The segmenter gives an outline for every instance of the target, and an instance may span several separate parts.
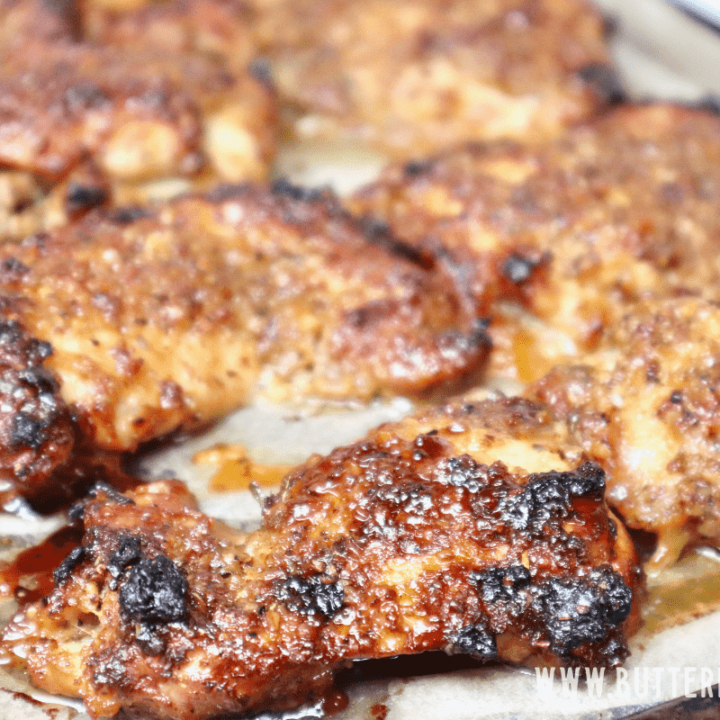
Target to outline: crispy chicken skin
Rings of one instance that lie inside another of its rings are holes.
[[[101,447],[123,451],[173,430],[209,422],[239,406],[258,392],[274,400],[295,400],[309,395],[343,399],[402,393],[416,396],[474,380],[482,368],[489,349],[484,322],[476,319],[454,280],[437,264],[375,228],[352,219],[328,192],[305,191],[281,181],[268,190],[247,185],[223,187],[209,195],[180,198],[149,210],[98,211],[52,234],[0,247],[0,262],[13,270],[0,274],[0,299],[5,317],[19,322],[29,335],[51,345],[54,352],[44,363],[60,384],[60,395],[76,415],[84,436]]]
[[[214,123],[223,121],[223,113],[245,114],[260,127],[269,119],[263,108],[265,89],[250,78],[235,78],[224,66],[197,55],[168,57],[165,53],[146,51],[137,57],[78,44],[44,48],[42,65],[33,57],[5,58],[0,79],[2,122],[0,137],[0,164],[29,171],[49,180],[63,179],[89,157],[105,174],[121,185],[166,178],[191,177],[210,165],[216,177],[230,182],[248,178],[243,169],[231,169],[233,147],[212,148]],[[262,154],[257,157],[258,168],[248,174],[254,180],[262,176]]]
[[[645,296],[669,296],[685,288],[716,297],[720,267],[715,240],[720,232],[720,118],[706,111],[659,104],[644,106],[625,106],[575,128],[560,139],[536,148],[505,143],[468,146],[434,158],[389,169],[382,180],[357,194],[352,207],[386,220],[400,236],[418,246],[442,242],[460,276],[466,275],[469,288],[487,314],[501,315],[490,329],[496,346],[491,372],[530,381],[539,378],[564,356],[594,347],[605,328],[620,320],[632,302]],[[530,311],[524,320],[497,303],[498,299]]]
[[[576,0],[364,0],[257,0],[259,34],[286,114],[291,115],[295,135],[308,138],[349,138],[372,144],[396,156],[407,158],[466,140],[505,137],[544,137],[559,134],[567,125],[596,111],[607,99],[617,99],[618,85],[610,68],[600,15],[584,2]]]
[[[69,410],[59,394],[56,380],[43,363],[53,351],[48,343],[29,338],[15,321],[0,323],[0,446],[4,450],[0,454],[0,498],[20,486],[31,496],[36,485],[44,482],[53,470],[67,461],[73,449],[75,438],[74,429]]]
[[[718,442],[720,430],[720,306],[698,298],[677,298],[644,303],[629,313],[604,341],[604,349],[579,359],[578,364],[558,367],[529,390],[531,396],[547,404],[557,418],[567,420],[573,438],[580,443],[589,456],[601,463],[608,473],[608,502],[621,513],[629,526],[656,533],[659,541],[652,565],[655,569],[672,564],[687,545],[703,542],[720,543],[718,516],[720,501]]]
[[[250,60],[238,45],[233,65],[203,44],[202,11],[178,21],[169,36],[176,38],[176,48],[155,43],[151,22],[145,36],[138,29],[135,44],[103,37],[93,40],[76,3],[33,0],[4,1],[0,8],[0,25],[17,26],[22,43],[10,32],[0,31],[0,238],[16,239],[61,225],[79,213],[108,201],[120,204],[156,199],[221,182],[265,179],[275,146],[275,100],[269,84],[257,80],[240,59]],[[25,32],[34,19],[42,30],[38,37]],[[189,32],[190,20],[197,21],[196,36]]]
[[[618,85],[610,67],[600,15],[581,0],[498,0],[479,3],[474,0],[373,0],[362,2],[351,0],[183,0],[175,2],[146,2],[135,0],[85,0],[83,12],[90,35],[102,42],[137,45],[137,38],[172,50],[189,46],[209,48],[230,61],[251,51],[263,59],[254,67],[271,76],[279,94],[286,127],[297,138],[362,141],[404,158],[471,138],[544,136],[558,134],[563,128],[618,97]],[[201,17],[200,32],[193,29]]]
[[[77,494],[99,480],[109,480],[122,488],[138,482],[125,474],[121,467],[120,457],[117,453],[100,450],[82,437],[70,409],[62,398],[56,378],[44,364],[53,352],[50,344],[30,337],[15,320],[0,322],[0,451],[0,505],[7,511],[21,510],[23,498],[40,511],[52,510],[76,498]],[[14,268],[11,263],[4,263],[1,272],[10,273]]]
[[[25,662],[36,685],[51,692],[83,698],[91,715],[189,720],[291,708],[318,700],[330,688],[335,672],[353,660],[438,650],[518,663],[615,666],[627,655],[626,636],[636,625],[641,576],[629,537],[603,503],[604,475],[600,468],[567,451],[563,432],[540,407],[526,401],[500,399],[473,407],[436,409],[397,424],[381,426],[362,441],[309,461],[288,476],[279,494],[266,502],[263,529],[243,536],[194,510],[177,483],[154,483],[124,496],[99,493],[84,507],[85,539],[56,572],[57,588],[48,598],[20,612],[2,634],[6,653]]]
[[[553,136],[617,96],[618,88],[608,64],[601,18],[581,0],[500,0],[478,3],[473,0],[374,0],[365,3],[352,0],[176,0],[161,2],[113,0],[0,0],[0,239],[17,239],[60,226],[76,214],[101,203],[144,202],[217,183],[264,179],[274,153],[277,123],[275,85],[287,127],[298,137],[359,140],[404,157],[477,138]]]

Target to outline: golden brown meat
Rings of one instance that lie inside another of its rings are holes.
[[[668,296],[687,288],[716,298],[720,269],[715,239],[720,235],[720,118],[708,112],[661,104],[644,106],[625,106],[570,131],[566,136],[535,149],[507,143],[470,146],[429,160],[389,169],[382,180],[358,194],[353,208],[385,219],[401,237],[417,245],[441,242],[485,313],[502,316],[490,326],[496,349],[492,371],[530,381],[541,377],[560,358],[593,347],[604,329],[613,325],[634,301],[645,296]],[[523,307],[531,314],[517,313]]]
[[[98,494],[84,509],[85,539],[56,572],[57,588],[47,599],[22,611],[3,632],[5,651],[26,664],[35,683],[47,691],[82,698],[93,716],[111,716],[121,710],[132,717],[184,720],[293,708],[324,697],[336,671],[355,659],[384,657],[437,650],[528,664],[615,666],[627,656],[626,637],[636,623],[641,576],[628,535],[608,512],[603,499],[604,475],[599,466],[584,462],[540,407],[523,400],[490,400],[478,406],[437,410],[376,430],[362,441],[312,460],[287,476],[280,494],[266,502],[263,528],[245,536],[197,512],[173,483],[153,484],[124,496]]]
[[[618,88],[608,64],[600,17],[581,0],[501,0],[491,3],[468,0],[376,0],[360,3],[349,0],[177,0],[161,2],[115,0],[0,0],[0,238],[17,238],[63,225],[68,216],[108,200],[117,204],[167,197],[192,187],[206,189],[211,182],[263,179],[273,155],[276,125],[273,82],[277,84],[285,118],[297,136],[356,139],[405,157],[472,138],[545,137],[590,114],[608,100],[616,99]],[[87,187],[75,179],[72,173],[98,171],[101,177]],[[82,203],[63,201],[79,184]],[[13,186],[12,202],[3,203],[3,184]],[[30,173],[32,189],[24,191]]]
[[[121,53],[79,45],[42,48],[42,64],[24,55],[7,58],[2,67],[0,118],[0,163],[8,167],[22,169],[51,180],[62,180],[88,158],[117,185],[121,202],[135,185],[161,180],[191,178],[207,170],[217,179],[232,181],[263,177],[267,152],[256,152],[250,137],[265,134],[270,120],[265,89],[250,78],[236,78],[222,65],[198,55],[175,55],[148,51],[123,57]],[[234,123],[242,118],[245,138],[239,151],[233,144]]]
[[[129,51],[143,51],[150,48],[163,50],[174,55],[192,52],[221,59],[230,68],[243,72],[252,65],[258,51],[256,35],[256,9],[251,2],[244,0],[83,0],[77,4],[86,37],[93,42],[106,46],[120,47]]]
[[[210,195],[182,198],[150,209],[97,212],[52,234],[0,247],[0,299],[3,319],[19,322],[29,335],[53,347],[44,365],[59,383],[62,401],[73,409],[84,438],[105,449],[126,450],[176,429],[206,423],[240,406],[258,393],[276,400],[294,400],[307,396],[369,399],[379,394],[423,394],[472,381],[480,373],[489,349],[484,322],[476,320],[454,280],[441,267],[385,234],[352,219],[329,193],[305,191],[280,181],[270,191],[246,186],[224,187]]]
[[[6,1],[0,8],[0,24],[27,24],[37,16],[53,31],[18,43],[11,32],[0,36],[0,238],[16,239],[61,225],[79,213],[107,201],[119,204],[161,198],[214,183],[264,179],[273,154],[275,139],[275,104],[270,86],[253,78],[238,47],[233,65],[198,42],[178,38],[177,48],[164,47],[153,42],[152,22],[145,34],[138,34],[135,44],[94,42],[72,2],[60,2],[57,7],[39,0]],[[55,27],[70,16],[73,20],[63,32]],[[199,38],[204,25],[196,26]]]
[[[287,116],[297,136],[308,138],[352,138],[406,158],[466,140],[503,137],[545,137],[559,134],[567,125],[595,112],[605,101],[617,99],[618,85],[610,68],[600,15],[581,0],[367,0],[258,0],[258,34]]]
[[[703,542],[716,544],[720,542],[720,483],[720,306],[695,297],[646,302],[629,313],[604,339],[604,349],[581,358],[576,366],[558,367],[533,387],[530,395],[548,404],[559,419],[567,419],[573,437],[593,459],[601,463],[608,473],[608,500],[630,526],[658,534],[658,547],[652,562],[655,568],[672,564],[686,546]]]

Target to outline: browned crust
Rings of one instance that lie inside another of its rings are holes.
[[[720,231],[717,208],[720,197],[720,118],[708,112],[664,104],[623,107],[575,128],[559,140],[537,147],[498,143],[469,146],[428,160],[390,169],[379,182],[356,195],[353,208],[384,218],[400,236],[418,246],[439,240],[464,274],[475,297],[495,315],[498,301],[508,301],[529,310],[542,324],[520,324],[515,314],[491,331],[503,351],[495,355],[491,372],[528,381],[541,377],[558,358],[548,337],[560,332],[571,355],[594,346],[604,330],[619,320],[634,301],[647,296],[668,296],[689,290],[714,298],[720,271],[714,240]]]
[[[369,0],[360,4],[349,0],[296,0],[292,2],[259,2],[259,32],[282,100],[296,135],[303,137],[350,138],[375,145],[399,157],[409,158],[470,139],[545,137],[559,134],[568,125],[593,113],[608,100],[617,99],[618,83],[613,78],[600,15],[585,2],[573,0],[504,0],[480,3],[470,0]]]
[[[633,309],[606,337],[601,350],[582,359],[582,364],[557,368],[534,386],[530,394],[548,404],[559,417],[567,420],[575,437],[591,456],[599,460],[608,471],[609,500],[630,526],[658,534],[659,544],[654,560],[656,567],[671,565],[687,546],[703,542],[718,543],[718,509],[720,501],[718,442],[720,410],[720,309],[717,304],[693,297],[646,302]]]
[[[276,127],[274,94],[268,83],[257,80],[248,68],[252,47],[240,37],[248,34],[240,17],[220,29],[221,21],[233,15],[226,2],[207,0],[201,4],[179,2],[162,27],[173,42],[157,43],[158,22],[134,24],[134,42],[121,33],[116,38],[94,26],[82,3],[69,1],[5,0],[0,8],[0,25],[8,25],[14,30],[0,33],[0,173],[11,178],[20,173],[30,173],[35,182],[32,195],[0,207],[0,238],[15,240],[62,224],[108,199],[116,204],[154,200],[216,183],[265,179],[275,148]],[[89,172],[97,176],[97,181],[83,186]],[[225,42],[226,55],[214,46]]]
[[[74,427],[67,407],[60,396],[56,380],[44,364],[52,351],[49,344],[29,338],[16,321],[9,320],[0,324],[0,446],[2,450],[0,454],[0,497],[6,502],[18,490],[31,499],[44,491],[47,477],[68,459],[75,443]],[[13,271],[5,264],[5,273]]]
[[[379,394],[425,394],[477,378],[489,350],[485,329],[452,276],[387,233],[353,220],[328,193],[307,193],[282,182],[269,191],[249,186],[227,187],[212,195],[182,198],[152,210],[96,213],[51,235],[0,248],[0,258],[20,270],[0,276],[0,294],[7,309],[36,337],[51,343],[56,352],[46,363],[60,381],[62,398],[73,407],[85,436],[103,447],[123,450],[178,428],[210,421],[245,403],[256,391],[285,401],[314,396],[369,399]]]
[[[126,498],[99,494],[84,508],[85,544],[57,571],[58,587],[48,598],[16,617],[4,634],[7,651],[25,658],[34,682],[47,690],[82,697],[93,716],[112,715],[120,709],[132,716],[184,719],[292,708],[318,699],[330,687],[334,673],[350,660],[442,649],[526,664],[615,665],[627,655],[625,637],[636,625],[641,573],[624,528],[609,516],[603,498],[603,475],[598,466],[576,464],[579,457],[541,407],[524,400],[492,400],[474,407],[438,409],[378,429],[359,442],[308,462],[287,477],[279,495],[266,503],[264,528],[246,537],[187,507],[182,490],[168,482],[147,486]]]
[[[178,0],[154,2],[83,0],[78,7],[86,38],[97,44],[122,48],[129,52],[161,49],[173,55],[193,53],[219,58],[230,68],[245,71],[255,59],[257,49],[254,28],[257,18],[257,8],[250,2],[243,0]]]

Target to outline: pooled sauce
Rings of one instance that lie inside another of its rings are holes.
[[[639,639],[647,639],[662,631],[707,615],[720,609],[720,560],[695,552],[684,557],[675,565],[663,571],[658,576],[648,579],[648,595],[643,604],[642,615],[644,622],[638,635]]]
[[[193,462],[197,464],[210,464],[219,468],[211,479],[209,485],[210,490],[217,492],[227,492],[248,489],[252,482],[267,486],[278,485],[282,479],[293,467],[288,465],[267,465],[254,462],[248,457],[247,450],[241,445],[230,445],[220,444],[198,453],[193,458]]]
[[[74,526],[67,526],[58,530],[41,543],[21,551],[12,561],[0,563],[0,598],[14,598],[21,606],[36,601],[49,594],[54,587],[53,572],[67,556],[72,549],[81,543],[82,535],[82,528]]]
[[[346,693],[337,688],[331,688],[322,701],[322,710],[325,716],[333,716],[347,707],[349,703],[349,699]]]

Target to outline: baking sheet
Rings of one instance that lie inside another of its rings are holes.
[[[444,655],[431,658],[422,677],[392,677],[356,682],[346,688],[351,704],[333,717],[342,720],[425,720],[479,720],[486,718],[517,720],[568,718],[572,720],[615,720],[658,701],[696,691],[711,671],[713,685],[720,680],[720,612],[648,638],[640,636],[631,643],[633,654],[626,666],[627,686],[615,683],[613,672],[605,680],[601,697],[592,696],[582,681],[575,690],[559,681],[542,690],[534,671],[493,666],[444,673]],[[237,412],[206,433],[160,448],[138,460],[138,471],[149,479],[173,474],[189,482],[204,511],[246,530],[260,523],[259,505],[249,492],[209,493],[208,482],[215,468],[192,463],[195,453],[220,443],[245,445],[254,461],[271,464],[297,464],[314,452],[327,453],[334,447],[352,441],[381,421],[398,419],[411,410],[411,403],[401,399],[364,408],[346,408],[317,404],[300,407],[254,406]],[[660,97],[695,102],[711,94],[720,97],[720,36],[671,5],[660,0],[599,0],[599,4],[618,21],[612,50],[625,87],[634,98]],[[355,148],[305,146],[284,149],[275,172],[305,185],[331,185],[343,194],[373,179],[385,161],[380,155]],[[88,720],[79,702],[46,703],[52,699],[32,689],[23,676],[0,667],[0,720]],[[10,557],[17,549],[38,542],[62,525],[62,518],[25,519],[0,513],[0,559]],[[0,622],[5,621],[14,608],[8,602],[0,603]],[[318,717],[318,709],[308,709],[287,717]],[[44,702],[29,701],[28,695]]]

